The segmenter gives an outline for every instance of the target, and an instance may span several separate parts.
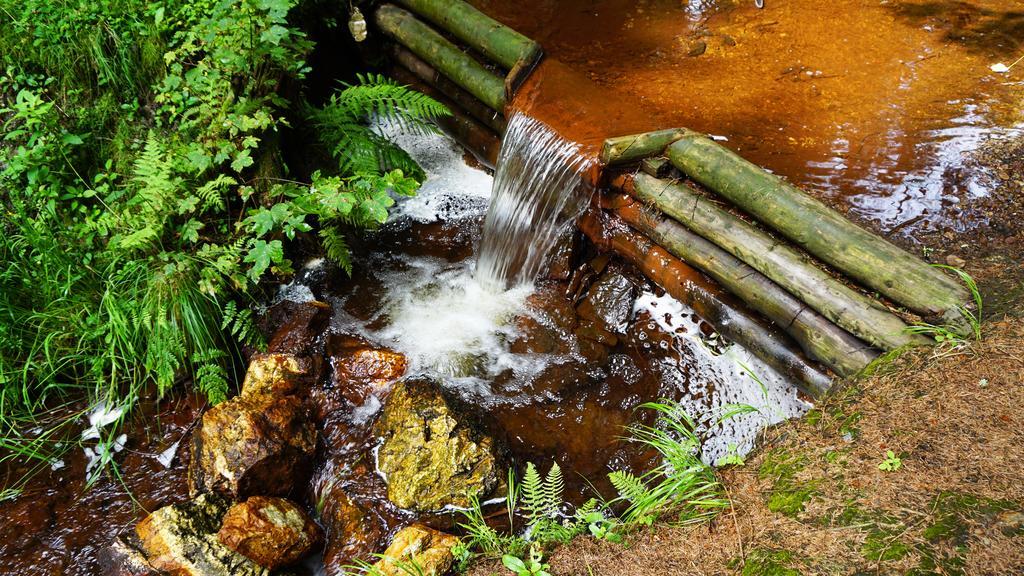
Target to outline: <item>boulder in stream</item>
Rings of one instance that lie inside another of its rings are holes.
[[[151,566],[141,548],[141,543],[135,534],[131,533],[116,537],[112,543],[102,549],[98,554],[98,562],[100,574],[104,576],[159,576],[159,572]]]
[[[240,395],[271,394],[279,396],[295,394],[303,391],[309,380],[310,375],[315,372],[312,359],[300,357],[291,354],[275,353],[255,354],[250,361],[242,387]]]
[[[212,408],[203,415],[201,428],[193,435],[192,460],[189,471],[190,491],[196,494],[210,490],[236,499],[254,495],[285,496],[309,474],[316,445],[316,428],[303,401],[290,393],[296,391],[296,378],[302,374],[302,361],[287,355],[263,355],[253,360],[241,394]]]
[[[637,297],[638,289],[635,283],[624,275],[610,266],[589,288],[583,301],[578,305],[577,310],[580,317],[593,323],[593,328],[612,334],[624,334],[632,317],[634,303]]]
[[[150,514],[136,526],[136,532],[149,563],[155,570],[174,576],[267,576],[269,571],[223,545],[218,539],[217,533],[229,505],[227,500],[212,494],[203,494],[191,501],[161,508]]]
[[[402,381],[395,385],[374,430],[382,442],[378,454],[378,467],[387,480],[388,498],[399,507],[416,510],[436,510],[449,506],[468,507],[470,495],[487,496],[498,486],[499,478],[494,439],[478,431],[446,401],[437,383],[428,379],[416,378]]]
[[[242,502],[234,504],[225,514],[217,536],[220,542],[230,549],[271,570],[292,564],[308,554],[321,539],[321,530],[314,521],[301,507],[289,500],[277,497],[253,496]]]
[[[452,549],[459,541],[458,537],[438,531],[420,524],[407,527],[398,532],[380,560],[374,566],[382,576],[405,576],[411,572],[424,576],[438,576],[446,573],[451,567],[454,561]]]
[[[329,338],[326,350],[333,374],[333,383],[344,397],[354,405],[359,406],[364,404],[370,395],[382,396],[385,388],[393,382],[403,376],[407,367],[407,361],[404,355],[389,349],[374,345],[361,338],[340,334],[334,334]]]
[[[351,564],[356,558],[365,558],[377,550],[386,533],[384,521],[376,514],[353,501],[340,485],[331,485],[323,498],[323,509],[320,519],[325,528],[327,543],[322,557],[327,574],[343,574],[346,566]]]
[[[320,337],[325,331],[333,314],[331,304],[314,300],[301,302],[285,300],[273,306],[268,313],[277,328],[271,336],[266,349],[272,353],[307,355],[313,353],[322,341]]]

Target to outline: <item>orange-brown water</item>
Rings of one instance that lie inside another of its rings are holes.
[[[525,0],[513,3],[479,0],[473,3],[492,16],[540,42],[551,59],[537,70],[519,104],[569,136],[594,145],[604,137],[653,128],[682,126],[728,138],[726,145],[854,216],[875,222],[883,232],[941,226],[958,232],[985,224],[987,215],[974,202],[991,191],[993,175],[973,169],[966,156],[988,137],[1010,134],[1024,119],[1024,64],[1003,75],[990,71],[992,63],[1009,64],[1024,54],[1024,2],[1013,0],[889,0],[768,0],[761,11],[751,1],[649,0]]]

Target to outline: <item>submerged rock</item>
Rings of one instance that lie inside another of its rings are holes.
[[[321,538],[320,529],[303,509],[287,499],[275,497],[253,496],[243,502],[234,504],[226,513],[217,536],[222,544],[258,564],[272,570],[294,563],[309,553]]]
[[[269,316],[280,319],[277,323],[278,327],[269,340],[267,348],[268,352],[304,355],[311,354],[323,340],[319,339],[327,327],[331,317],[332,307],[328,303],[317,301],[294,302],[286,300],[275,305],[269,312]]]
[[[382,396],[385,388],[405,374],[407,361],[404,355],[386,348],[375,346],[363,339],[345,335],[332,335],[328,342],[327,350],[333,375],[333,382],[339,391],[348,401],[357,406],[363,405],[370,395]]]
[[[193,436],[193,454],[189,473],[190,489],[193,494],[212,491],[235,498],[259,495],[283,496],[289,494],[297,484],[305,479],[310,471],[316,445],[316,429],[302,401],[294,396],[279,396],[267,393],[243,394],[217,405],[203,415],[201,428]]]
[[[217,533],[229,504],[227,500],[211,494],[204,494],[189,502],[164,507],[149,515],[136,526],[136,532],[149,563],[155,570],[175,576],[266,576],[270,572],[223,545],[217,538]]]
[[[576,309],[581,318],[594,322],[597,329],[610,334],[624,334],[633,313],[633,308],[638,292],[638,288],[630,279],[610,268],[596,281],[589,288],[584,299]]]
[[[447,403],[436,383],[428,379],[410,379],[398,383],[391,393],[374,431],[382,441],[378,454],[378,466],[387,481],[389,499],[399,507],[416,510],[436,510],[450,505],[463,507],[469,505],[469,495],[486,496],[498,486],[498,470],[493,439],[478,432]]]
[[[357,558],[365,558],[376,551],[385,534],[385,524],[377,515],[354,502],[340,486],[331,486],[323,499],[323,510],[320,519],[325,528],[327,542],[323,556],[324,565],[328,574],[341,574],[345,572],[345,566],[349,565]]]
[[[134,534],[127,534],[116,537],[112,543],[101,550],[98,554],[98,562],[100,573],[104,576],[159,576],[159,572],[151,566],[141,548],[141,543]]]
[[[424,525],[416,524],[403,529],[396,534],[392,542],[375,566],[382,576],[406,576],[410,569],[416,574],[424,576],[438,576],[447,572],[454,562],[453,547],[460,542],[458,537],[432,529]]]

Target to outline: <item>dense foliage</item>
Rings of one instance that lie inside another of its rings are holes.
[[[227,397],[239,344],[261,345],[248,304],[267,275],[289,275],[288,241],[300,234],[318,233],[329,256],[351,270],[345,233],[385,222],[394,195],[414,194],[423,173],[408,155],[366,126],[370,116],[392,117],[411,130],[432,130],[431,120],[448,112],[440,104],[378,76],[360,76],[353,85],[345,85],[321,108],[283,95],[301,93],[312,43],[288,18],[298,0],[102,0],[96,1],[0,0],[0,54],[4,68],[0,84],[0,117],[4,134],[0,149],[0,185],[4,190],[0,219],[0,446],[31,456],[52,440],[47,432],[28,438],[18,434],[46,410],[84,394],[96,403],[131,408],[144,387],[154,383],[161,394],[177,380],[191,378],[213,403]],[[280,136],[296,118],[313,126],[323,146],[325,167],[304,180],[283,162]]]

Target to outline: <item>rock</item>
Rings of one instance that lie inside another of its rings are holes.
[[[950,266],[958,269],[962,269],[966,266],[967,262],[962,258],[955,254],[951,254],[946,257],[946,264]]]
[[[270,353],[254,355],[250,361],[241,390],[241,395],[270,394],[282,396],[296,393],[302,391],[308,381],[307,376],[314,372],[312,360],[295,356],[291,354]]]
[[[141,543],[134,534],[125,534],[115,538],[113,542],[98,552],[98,562],[100,573],[104,576],[159,576],[159,572],[149,564],[144,553],[141,549]]]
[[[549,258],[545,277],[552,280],[568,280],[573,271],[573,263],[579,235],[576,229],[572,228],[561,236],[553,247]]]
[[[328,574],[343,574],[345,566],[350,565],[356,558],[365,558],[378,550],[385,535],[385,524],[377,515],[354,502],[350,498],[340,486],[331,486],[324,500],[321,522],[325,525],[327,544],[323,555],[324,565]]]
[[[279,325],[271,337],[267,347],[268,352],[302,355],[312,354],[316,349],[321,336],[328,326],[332,313],[332,307],[328,303],[317,301],[295,302],[285,300],[276,304],[270,312],[271,316],[280,318]]]
[[[417,524],[403,529],[396,534],[392,542],[375,566],[382,576],[405,576],[409,573],[402,566],[416,566],[412,569],[417,575],[428,576],[438,576],[446,573],[452,566],[454,559],[452,548],[459,543],[459,538],[433,529],[423,525]]]
[[[136,526],[136,531],[149,563],[155,569],[174,576],[267,576],[268,571],[221,544],[216,536],[229,502],[212,494],[204,494],[189,502],[164,507],[149,515]]]
[[[363,405],[371,394],[382,396],[385,388],[404,375],[407,365],[406,356],[382,347],[377,347],[360,338],[343,335],[332,335],[328,342],[327,350],[333,375],[333,382],[344,397],[357,407]]]
[[[707,49],[707,43],[702,40],[698,40],[693,42],[688,45],[688,49],[687,56],[691,57],[695,57],[703,55]]]
[[[476,431],[449,406],[436,383],[428,379],[409,379],[396,384],[374,429],[382,441],[378,454],[378,467],[387,480],[388,498],[399,507],[416,510],[437,510],[449,505],[463,507],[470,505],[468,495],[487,496],[498,484],[498,470],[493,439]]]
[[[294,563],[309,553],[321,538],[320,529],[304,510],[289,500],[276,497],[254,496],[243,502],[233,505],[224,516],[217,538],[225,546],[264,567],[272,570]]]
[[[237,499],[253,495],[285,496],[309,474],[316,446],[316,429],[302,401],[294,396],[277,396],[270,394],[243,394],[217,405],[203,415],[201,428],[193,435],[192,461],[188,472],[191,494],[212,491]]]
[[[597,328],[613,334],[624,334],[632,317],[634,304],[638,291],[636,285],[632,281],[613,269],[609,270],[590,286],[583,301],[577,306],[577,312],[581,318],[597,322]]]

